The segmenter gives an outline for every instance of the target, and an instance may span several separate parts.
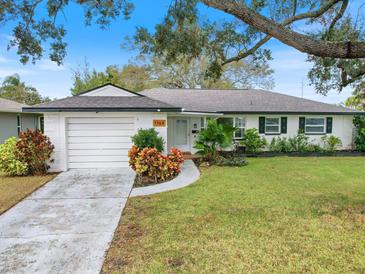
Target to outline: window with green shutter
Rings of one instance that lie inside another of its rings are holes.
[[[287,117],[281,117],[281,132],[282,134],[286,134],[287,132]]]
[[[331,132],[332,134],[332,129],[333,119],[332,117],[327,117],[326,120],[326,133],[330,134]]]
[[[259,132],[260,134],[264,134],[265,132],[265,117],[259,117]]]
[[[303,133],[305,132],[305,117],[299,117],[299,131]]]
[[[322,134],[326,133],[325,120],[325,118],[319,117],[306,117],[305,120],[305,131],[303,131],[307,134]]]

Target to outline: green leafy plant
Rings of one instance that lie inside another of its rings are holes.
[[[365,128],[364,128],[357,130],[357,131],[355,139],[355,145],[357,150],[361,151],[365,151]]]
[[[164,142],[163,138],[159,136],[157,131],[153,128],[148,128],[150,129],[139,129],[137,133],[131,138],[133,143],[140,149],[149,148],[156,148],[158,152],[162,152],[164,148]]]
[[[27,175],[28,173],[28,166],[27,164],[20,161],[16,158],[17,145],[17,141],[16,137],[12,137],[8,139],[4,142],[5,143],[0,145],[0,170],[4,173],[9,176],[14,176]]]
[[[247,153],[252,153],[254,154],[259,152],[263,150],[267,144],[267,143],[266,139],[260,136],[256,128],[252,128],[246,130],[242,141],[241,142],[242,145],[244,145]]]
[[[356,149],[360,151],[365,151],[365,116],[355,116],[353,122],[354,125],[356,129],[356,133],[354,142],[355,142]]]
[[[144,178],[152,179],[154,183],[162,182],[172,178],[181,172],[181,166],[184,161],[181,151],[175,148],[171,148],[169,156],[162,155],[156,148],[148,148],[140,149],[135,145],[128,151],[129,160],[129,164],[133,170],[137,173],[137,184],[141,184]]]
[[[53,152],[54,147],[49,138],[40,131],[28,129],[28,130],[21,132],[19,136],[19,139],[16,144],[17,149],[15,153],[16,158],[27,165],[29,169],[29,173],[38,175],[41,174],[45,174],[49,168],[48,162],[51,161],[51,156]]]
[[[247,165],[247,162],[245,158],[241,156],[233,156],[223,157],[221,156],[217,159],[215,164],[219,166],[224,166],[239,167]]]
[[[298,152],[308,152],[309,150],[310,140],[309,142],[309,137],[307,136],[302,132],[297,132],[299,133],[295,136],[288,139],[291,149],[291,151]]]
[[[287,138],[285,137],[274,137],[271,142],[269,146],[269,150],[273,152],[278,152],[287,153],[292,151],[292,148]]]
[[[332,153],[341,148],[342,144],[342,142],[340,138],[333,135],[326,135],[321,138],[321,139],[323,143],[323,147],[324,151],[331,152],[333,152]]]
[[[236,128],[226,125],[219,124],[216,120],[209,120],[206,128],[201,130],[198,135],[194,147],[198,150],[197,153],[202,155],[206,160],[210,162],[214,162],[217,158],[219,154],[219,151],[232,145],[233,134]]]

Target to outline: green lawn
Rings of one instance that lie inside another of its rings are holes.
[[[249,159],[249,165],[241,168],[215,167],[204,169],[200,180],[195,184],[180,190],[147,197],[130,199],[123,214],[123,218],[116,233],[103,268],[103,273],[174,273],[178,272],[191,273],[212,273],[265,272],[288,273],[309,272],[346,273],[350,272],[365,273],[365,215],[360,213],[365,205],[365,158],[293,158],[279,157],[273,158]]]
[[[0,173],[0,214],[1,214],[14,205],[30,194],[37,189],[52,179],[57,175],[51,174],[43,176],[24,176],[12,177],[6,176]]]

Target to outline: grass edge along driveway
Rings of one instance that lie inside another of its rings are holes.
[[[53,179],[57,174],[49,174],[42,176],[16,176],[14,177],[6,176],[0,173],[0,215],[28,196],[33,192],[45,184]]]
[[[126,207],[103,266],[103,273],[229,273],[246,272],[267,273],[328,272],[332,273],[365,272],[365,215],[360,213],[365,204],[365,158],[356,157],[300,158],[277,157],[250,159],[248,166],[240,168],[228,167],[214,167],[203,169],[201,179],[191,186],[175,191],[144,197],[130,199]]]

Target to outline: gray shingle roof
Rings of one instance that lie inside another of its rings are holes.
[[[217,90],[213,89],[209,90],[199,89],[174,89],[157,88],[153,89],[142,91],[143,95],[166,102],[167,103],[181,107],[186,111],[211,112],[234,113],[315,113],[352,114],[359,113],[359,111],[347,108],[315,101],[263,90],[250,89],[230,90]]]
[[[152,99],[147,97],[137,96],[75,96],[40,104],[30,107],[23,108],[24,112],[43,111],[90,111],[94,110],[117,111],[131,111],[135,110],[140,111],[157,111],[157,109],[168,111],[180,111],[181,108],[173,106],[167,103]]]
[[[2,98],[0,98],[0,112],[20,112],[22,111],[22,107],[26,107],[28,105],[23,104],[10,100]]]

